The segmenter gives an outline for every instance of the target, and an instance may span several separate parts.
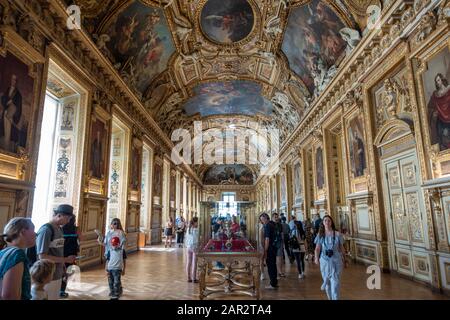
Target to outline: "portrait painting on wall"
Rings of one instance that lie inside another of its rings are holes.
[[[105,176],[105,167],[106,161],[105,161],[107,145],[107,139],[108,135],[107,124],[98,119],[96,119],[91,122],[91,132],[90,159],[90,176],[97,179],[103,179]]]
[[[318,85],[323,82],[329,69],[344,57],[347,45],[343,38],[340,31],[346,27],[337,15],[325,1],[314,0],[309,3],[291,10],[288,21],[282,45],[282,49],[288,59],[290,66],[303,81],[311,94],[315,93]]]
[[[162,186],[162,169],[160,164],[156,163],[155,162],[154,171],[154,177],[153,186],[154,196],[160,197],[161,196]]]
[[[315,160],[316,164],[316,179],[317,187],[319,190],[324,188],[324,176],[323,157],[323,151],[321,147],[319,147],[316,151],[316,156]]]
[[[287,204],[287,186],[286,175],[283,173],[280,177],[281,189],[280,187],[281,195],[281,206],[286,206]]]
[[[132,148],[132,162],[131,166],[132,166],[131,187],[134,190],[139,190],[140,180],[140,170],[141,166],[140,155],[139,149],[133,145]]]
[[[236,80],[231,81],[202,83],[196,86],[193,90],[194,96],[188,100],[184,106],[184,110],[188,116],[198,113],[202,116],[206,116],[224,114],[235,114],[254,115],[258,113],[270,116],[273,110],[272,102],[261,95],[262,88],[260,84],[248,81]]]
[[[175,201],[176,187],[176,177],[175,175],[171,175],[170,178],[170,201]]]
[[[159,74],[166,69],[167,63],[171,55],[175,49],[165,16],[163,10],[147,6],[140,1],[132,1],[124,10],[107,22],[100,32],[97,42],[97,46],[102,53],[111,60],[114,65],[126,79],[129,85],[137,89],[140,93],[144,94],[153,79]]]
[[[352,119],[349,123],[348,132],[348,142],[350,159],[350,163],[353,177],[359,177],[364,175],[364,171],[367,167],[365,150],[365,146],[363,117],[360,114]]]
[[[28,130],[32,120],[33,107],[33,96],[34,82],[33,78],[29,76],[28,70],[28,66],[13,55],[8,52],[5,58],[0,56],[0,150],[12,153],[18,153],[20,148],[26,149]]]
[[[254,23],[254,15],[252,7],[247,0],[208,0],[202,8],[200,20],[201,28],[206,37],[215,42],[226,44],[237,42],[246,38],[252,31]]]
[[[207,170],[204,176],[203,181],[204,185],[252,185],[255,179],[253,173],[247,166],[238,164],[236,165],[219,165],[213,166]]]
[[[438,144],[440,152],[450,148],[450,87],[449,83],[450,75],[450,51],[448,47],[444,47],[446,48],[440,52],[429,61],[427,65],[427,70],[422,75],[423,84],[425,96],[425,101],[427,105],[428,122],[429,126],[429,132],[432,145]]]
[[[300,203],[302,195],[302,191],[301,172],[301,167],[300,162],[297,162],[294,167],[294,195],[295,203],[298,204]]]

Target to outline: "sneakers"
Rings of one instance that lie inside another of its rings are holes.
[[[60,292],[60,298],[66,298],[70,295],[68,293],[64,292]]]
[[[262,273],[260,277],[261,281],[264,280],[265,280],[265,275]]]
[[[275,287],[271,285],[267,285],[269,286],[265,286],[265,289],[271,290],[275,290],[278,289],[278,286]]]
[[[304,279],[305,277],[303,273],[301,274],[299,274],[298,278],[300,279]]]
[[[284,273],[279,273],[279,277],[286,277],[286,274]]]

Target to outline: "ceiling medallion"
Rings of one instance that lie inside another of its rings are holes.
[[[207,0],[199,11],[198,22],[202,33],[207,39],[216,44],[225,45],[233,45],[240,44],[251,37],[250,36],[255,30],[257,17],[254,4],[247,0]]]

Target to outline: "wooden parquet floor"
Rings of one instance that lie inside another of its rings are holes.
[[[198,300],[198,284],[187,282],[184,269],[186,256],[185,249],[177,248],[170,248],[166,249],[162,246],[154,246],[132,254],[128,255],[126,274],[122,277],[123,293],[122,300]],[[351,264],[348,268],[344,270],[341,281],[341,299],[350,300],[393,300],[414,299],[435,300],[450,299],[447,296],[432,292],[428,287],[410,280],[386,273],[381,273],[381,290],[368,290],[366,284],[368,275],[364,266]],[[306,261],[306,278],[298,279],[296,267],[287,262],[286,267],[287,277],[279,280],[279,290],[263,289],[268,283],[268,279],[261,282],[262,300],[326,300],[326,295],[320,288],[322,281],[319,268],[311,262]],[[70,278],[68,286],[69,299],[78,300],[108,300],[109,289],[105,269],[101,266],[83,272]],[[207,299],[223,299],[226,297],[212,296]],[[233,299],[246,299],[250,297],[242,296]]]

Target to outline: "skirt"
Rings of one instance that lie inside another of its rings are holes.
[[[172,228],[165,228],[165,236],[172,236],[173,235],[172,230]]]

